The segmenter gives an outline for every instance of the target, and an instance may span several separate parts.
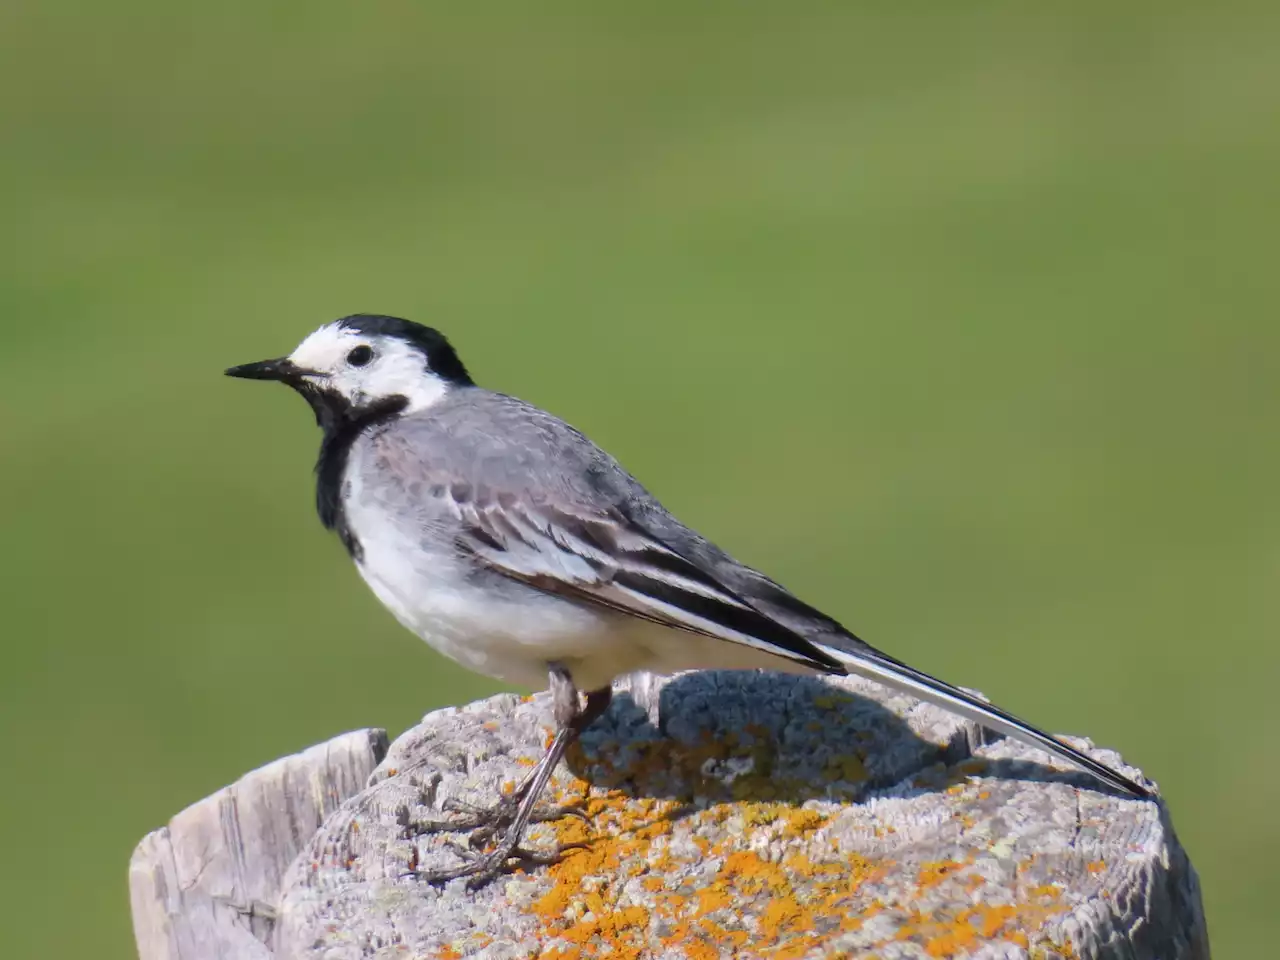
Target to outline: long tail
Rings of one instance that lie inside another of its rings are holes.
[[[960,689],[930,676],[866,645],[857,651],[843,650],[821,643],[814,643],[843,664],[851,672],[935,704],[953,713],[1009,736],[1030,746],[1042,749],[1086,771],[1107,785],[1138,798],[1150,798],[1155,795],[1150,788],[1141,785],[994,705],[987,703]]]

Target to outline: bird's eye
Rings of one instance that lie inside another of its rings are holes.
[[[353,348],[348,354],[346,360],[352,366],[361,367],[367,365],[374,358],[374,353],[371,347],[362,344]]]

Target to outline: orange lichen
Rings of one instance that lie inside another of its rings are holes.
[[[988,939],[996,935],[1003,927],[1017,916],[1017,908],[1009,905],[975,908],[966,915],[967,922],[977,931],[980,936]]]
[[[622,791],[588,787],[583,781],[573,782],[555,802],[579,804],[588,819],[566,818],[554,824],[557,841],[562,845],[584,843],[547,870],[552,885],[530,908],[541,921],[543,942],[557,942],[562,960],[607,956],[624,960],[678,947],[689,957],[711,960],[741,947],[773,960],[799,958],[819,943],[817,917],[838,918],[837,932],[857,929],[862,921],[850,907],[860,884],[883,873],[882,867],[837,850],[824,839],[809,847],[809,839],[830,820],[827,814],[776,799],[782,785],[769,781],[773,746],[761,732],[746,730],[741,742],[719,739],[687,748],[659,742],[640,749],[626,771],[617,771],[619,782],[664,774],[676,776],[726,800],[692,812],[678,801],[630,797]],[[726,785],[705,774],[708,762],[746,755],[754,762]],[[751,835],[758,830],[795,848],[777,863],[751,847]],[[741,825],[712,839],[696,831],[731,820]],[[625,892],[634,881],[644,893],[647,907],[630,903]],[[708,862],[715,865],[712,875],[701,874],[691,890],[683,879]],[[678,822],[687,847],[675,852],[668,843]]]
[[[1047,918],[1066,908],[1060,905],[1022,904],[971,907],[951,916],[913,914],[898,930],[896,939],[919,942],[930,957],[951,958],[964,954],[980,944],[998,940],[1014,943],[1026,949],[1029,941],[1026,930],[1039,928]]]
[[[1056,901],[1060,896],[1062,891],[1057,885],[1049,884],[1029,889],[1025,895],[1028,899],[1032,899],[1040,901]]]
[[[917,877],[916,883],[922,891],[940,883],[964,868],[965,864],[954,860],[927,862],[921,865]]]
[[[585,817],[567,817],[547,825],[566,855],[538,875],[547,885],[530,907],[548,956],[564,960],[640,960],[678,947],[690,960],[714,960],[741,950],[768,960],[799,960],[836,936],[862,930],[871,916],[891,914],[886,941],[861,947],[866,950],[909,939],[934,958],[957,958],[981,943],[1002,941],[1026,946],[1046,919],[1061,910],[1058,887],[1036,888],[1009,905],[976,906],[963,894],[959,906],[921,912],[921,902],[936,899],[936,886],[949,881],[974,894],[988,882],[973,866],[974,855],[920,864],[907,887],[890,898],[880,883],[896,864],[869,860],[849,852],[846,841],[826,831],[831,815],[802,803],[823,797],[824,783],[788,783],[774,774],[774,745],[766,731],[749,730],[689,746],[662,739],[630,749],[625,769],[574,745],[569,756],[570,769],[590,768],[593,783],[563,778],[556,780],[552,803],[580,808]],[[866,777],[860,759],[851,755],[826,762],[839,780]],[[670,790],[637,784],[678,784],[684,795],[668,798]],[[715,770],[731,770],[734,775],[718,779]]]

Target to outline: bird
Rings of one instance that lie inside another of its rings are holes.
[[[924,673],[872,646],[756,569],[741,563],[673,515],[613,457],[559,417],[521,400],[477,385],[447,337],[434,328],[393,316],[354,313],[312,331],[288,356],[228,368],[231,377],[282,382],[306,399],[322,432],[316,473],[316,506],[322,526],[336,533],[367,584],[401,624],[436,650],[472,671],[525,688],[549,687],[556,732],[546,752],[516,789],[489,808],[474,808],[470,826],[501,835],[490,852],[464,857],[461,865],[423,874],[439,884],[464,877],[473,889],[537,854],[520,846],[544,788],[572,742],[609,707],[613,678],[638,671],[666,674],[699,669],[764,669],[815,675],[858,675],[934,704],[1080,768],[1114,791],[1131,798],[1150,799],[1154,791],[978,696]]]

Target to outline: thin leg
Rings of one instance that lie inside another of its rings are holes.
[[[580,703],[577,690],[568,671],[558,664],[552,664],[549,669],[549,682],[557,730],[555,737],[544,756],[510,797],[519,800],[506,833],[493,851],[452,869],[418,873],[420,877],[432,883],[441,883],[461,877],[469,877],[468,887],[474,890],[503,873],[512,857],[544,863],[554,862],[560,852],[547,856],[523,850],[518,846],[534,814],[537,802],[567,749],[580,734],[607,710],[611,699],[611,688],[607,687],[587,693],[585,706]]]
[[[447,812],[461,814],[458,818],[439,821],[418,821],[413,825],[419,834],[446,832],[473,831],[469,842],[473,847],[484,843],[500,828],[511,824],[518,814],[521,802],[528,794],[556,748],[554,743],[510,793],[503,796],[491,806],[479,805],[453,798],[446,799],[441,807]],[[579,731],[585,729],[607,710],[611,697],[611,688],[605,688],[586,694],[586,706],[579,708],[577,692],[566,672],[553,665],[550,672],[550,688],[553,694],[553,714],[556,719],[557,734],[570,726]],[[534,810],[529,819],[531,823],[545,822],[570,815],[581,815],[572,807],[552,807]]]

